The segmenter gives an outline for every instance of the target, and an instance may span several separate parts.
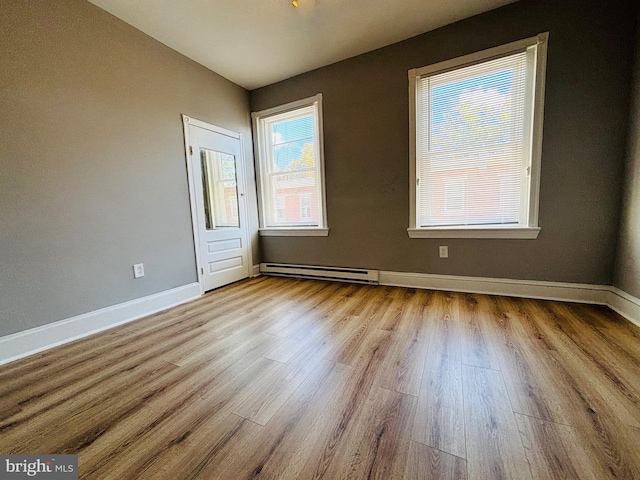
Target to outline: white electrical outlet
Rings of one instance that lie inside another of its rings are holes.
[[[133,265],[134,274],[134,278],[137,278],[144,277],[144,267],[142,263],[138,264]]]
[[[449,255],[448,246],[439,246],[439,257],[442,258],[448,258]]]

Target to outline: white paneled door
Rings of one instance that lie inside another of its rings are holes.
[[[248,263],[248,235],[244,188],[245,184],[243,159],[241,153],[240,137],[231,132],[225,133],[190,124],[188,128],[188,146],[189,164],[193,184],[192,188],[195,204],[195,215],[194,222],[197,226],[196,246],[199,250],[198,261],[199,277],[204,292],[248,277],[250,270]]]

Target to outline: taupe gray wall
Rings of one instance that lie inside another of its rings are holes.
[[[524,0],[393,45],[250,92],[252,109],[256,111],[322,92],[329,237],[265,237],[261,239],[263,261],[376,268],[385,270],[603,284],[612,283],[633,50],[636,9],[630,2]],[[409,199],[408,181],[408,70],[546,32],[550,32],[548,59],[541,184],[540,219],[541,232],[538,240],[409,239],[407,235]],[[438,259],[438,245],[449,245],[450,259]]]
[[[616,263],[616,272],[614,285],[635,297],[640,298],[640,34],[637,37],[637,42],[634,78],[634,91],[630,118],[624,193],[622,205],[622,213]],[[638,20],[638,34],[640,31],[640,14]]]
[[[3,0],[0,4],[0,266],[0,335],[5,335],[197,281],[196,276],[181,117],[182,113],[244,134],[248,164],[252,167],[252,155],[248,92],[163,45],[84,0]],[[132,264],[144,262],[146,277],[133,280]]]

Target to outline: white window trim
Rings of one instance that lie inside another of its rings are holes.
[[[413,238],[497,238],[536,239],[540,231],[538,224],[540,179],[540,166],[541,162],[547,47],[549,33],[545,32],[536,36],[438,63],[409,71],[409,110],[410,136],[409,140],[410,160],[409,164],[410,180],[410,200],[408,237]],[[528,225],[491,226],[417,227],[416,186],[416,107],[416,81],[421,76],[435,72],[483,62],[495,57],[502,56],[537,44],[535,90],[535,102],[533,108],[533,126],[528,215]]]
[[[409,228],[408,233],[410,238],[476,238],[529,239],[533,239],[537,238],[540,231],[540,227],[504,226],[492,226],[481,227],[475,226],[437,227],[419,228]]]
[[[322,94],[317,95],[275,107],[252,113],[253,131],[255,140],[255,161],[257,178],[258,200],[260,216],[260,225],[259,232],[260,236],[328,236],[329,229],[327,224],[326,203],[325,174],[323,129]],[[282,227],[267,227],[265,222],[266,216],[266,206],[263,200],[263,191],[262,158],[266,158],[267,153],[263,150],[268,144],[263,137],[263,133],[258,121],[263,118],[310,106],[316,106],[317,121],[316,126],[316,135],[318,147],[319,176],[318,207],[318,226]]]
[[[328,236],[329,232],[329,228],[309,227],[304,228],[290,227],[283,227],[279,228],[260,228],[259,231],[260,236]]]

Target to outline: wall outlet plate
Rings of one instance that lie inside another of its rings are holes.
[[[144,277],[144,267],[142,263],[138,264],[133,265],[134,274],[134,278],[137,278]]]
[[[448,246],[439,246],[439,257],[442,258],[448,258],[449,254],[448,250]]]

